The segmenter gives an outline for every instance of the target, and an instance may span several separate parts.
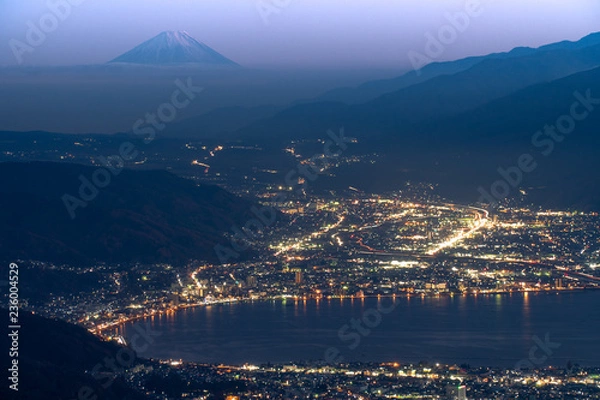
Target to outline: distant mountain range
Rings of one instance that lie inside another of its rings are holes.
[[[418,124],[408,124],[402,129],[371,137],[363,135],[359,141],[361,152],[377,154],[377,162],[372,165],[363,165],[337,170],[335,179],[318,181],[329,189],[341,190],[350,186],[373,192],[401,189],[407,181],[430,182],[437,186],[436,192],[448,198],[465,203],[474,203],[480,198],[479,187],[489,190],[492,184],[503,179],[497,169],[515,168],[521,155],[530,154],[537,165],[534,171],[522,174],[517,185],[511,186],[508,198],[547,208],[600,211],[600,159],[597,155],[600,144],[599,128],[600,120],[600,67],[548,82],[530,86],[458,115],[424,121]],[[538,132],[556,124],[561,117],[563,125],[571,113],[573,104],[588,96],[592,99],[585,105],[580,103],[576,108],[576,112],[585,112],[585,118],[576,122],[573,132],[564,136],[559,133],[556,140],[547,135],[539,136]],[[355,136],[359,132],[346,128],[347,135]]]
[[[287,108],[270,118],[255,123],[238,131],[240,137],[278,137],[291,138],[314,137],[333,127],[344,126],[356,136],[366,138],[381,137],[398,138],[403,136],[403,132],[418,132],[420,125],[438,119],[461,114],[530,86],[555,80],[600,66],[600,34],[593,34],[577,42],[565,42],[536,49],[522,49],[500,56],[490,56],[433,67],[438,72],[431,72],[435,77],[417,84],[410,84],[412,73],[405,79],[399,78],[408,86],[392,92],[393,84],[387,93],[365,103],[349,105],[341,102],[318,102],[302,104]],[[477,60],[472,66],[454,74],[440,74],[442,69],[460,69],[470,64]]]
[[[255,123],[236,132],[239,137],[269,140],[312,139],[321,138],[326,130],[344,127],[347,135],[359,138],[360,151],[378,153],[378,162],[370,166],[337,171],[335,180],[321,182],[339,190],[351,186],[374,191],[389,190],[407,181],[423,181],[435,183],[444,196],[466,202],[478,201],[480,187],[487,188],[500,178],[498,168],[512,167],[521,154],[534,154],[540,167],[530,174],[525,174],[518,187],[512,188],[511,196],[549,207],[600,210],[600,187],[597,183],[600,164],[596,153],[600,143],[597,128],[600,124],[600,108],[588,114],[584,121],[578,122],[574,134],[554,144],[552,155],[546,156],[540,152],[551,144],[534,146],[533,134],[555,123],[559,117],[569,114],[571,106],[576,100],[574,92],[600,99],[600,34],[592,34],[577,42],[563,42],[536,49],[517,49],[505,55],[484,57],[429,67],[428,73],[436,76],[416,84],[409,83],[413,74],[401,79],[407,86],[364,103],[320,102],[301,104],[282,110],[274,116]],[[446,74],[441,70],[461,69],[458,73]]]
[[[341,102],[349,104],[357,104],[367,102],[385,94],[400,90],[429,80],[442,75],[452,75],[466,70],[484,61],[524,57],[544,52],[566,50],[575,50],[600,44],[600,32],[591,34],[576,42],[565,41],[542,46],[538,48],[519,47],[504,53],[498,53],[482,56],[470,57],[454,61],[430,63],[418,71],[411,71],[401,76],[389,79],[370,81],[354,88],[340,88],[329,91],[311,101],[320,102],[326,101]]]
[[[263,106],[250,108],[232,107],[220,108],[199,116],[190,118],[170,126],[164,134],[173,137],[204,138],[237,130],[244,136],[259,135],[268,135],[267,131],[296,135],[308,128],[316,132],[322,132],[325,125],[350,124],[356,119],[363,123],[356,126],[362,130],[396,129],[422,120],[457,114],[530,85],[553,80],[600,65],[600,33],[594,33],[574,42],[565,41],[536,48],[516,48],[509,52],[467,58],[454,61],[428,64],[419,71],[412,71],[396,78],[367,82],[355,88],[341,88],[330,91],[312,100],[303,100],[290,107]],[[295,129],[295,119],[306,119],[302,128]],[[324,121],[323,125],[310,128],[305,123],[311,124],[320,119]],[[268,124],[276,124],[275,129]]]
[[[192,63],[201,65],[235,67],[239,67],[238,64],[225,57],[205,44],[197,41],[186,32],[180,31],[168,31],[163,32],[141,44],[111,61],[111,63],[123,63],[153,65],[172,65]]]
[[[600,125],[600,67],[546,83],[531,86],[459,115],[421,125],[418,131],[422,143],[430,143],[433,151],[445,152],[463,155],[461,160],[450,160],[439,164],[439,170],[448,174],[444,184],[452,189],[453,195],[472,200],[476,197],[478,184],[488,187],[501,176],[497,172],[498,167],[507,168],[516,165],[518,157],[524,154],[532,154],[539,166],[532,173],[524,174],[523,181],[519,187],[526,191],[528,201],[554,208],[569,208],[579,210],[600,210],[600,159],[597,155],[600,144],[598,129]],[[539,136],[534,140],[536,133],[545,130],[547,126],[556,126],[559,119],[571,118],[574,103],[580,103],[575,110],[585,113],[585,118],[575,123],[572,133],[563,135],[559,133],[556,140],[547,135]],[[591,103],[582,104],[579,99],[591,96]]]
[[[252,202],[237,197],[215,186],[198,184],[163,171],[139,171],[123,170],[118,176],[113,176],[110,184],[100,189],[96,198],[87,202],[86,208],[78,208],[75,220],[71,218],[61,198],[66,194],[79,197],[80,175],[92,180],[92,175],[98,168],[73,164],[33,162],[29,163],[0,163],[0,174],[2,181],[0,188],[0,254],[9,259],[28,259],[59,262],[160,262],[183,263],[191,259],[217,261],[214,245],[226,242],[225,236],[233,225],[243,226],[250,218],[257,218],[251,212]]]
[[[540,150],[532,146],[532,135],[569,111],[575,90],[584,93],[589,90],[595,98],[600,96],[600,33],[595,33],[575,42],[560,42],[535,49],[519,48],[511,52],[430,65],[423,68],[420,76],[410,73],[391,81],[380,81],[368,83],[354,90],[355,100],[369,98],[366,102],[323,101],[299,104],[289,107],[234,107],[217,109],[209,113],[170,124],[161,134],[164,141],[211,137],[220,139],[225,131],[229,140],[268,144],[270,149],[280,149],[291,140],[322,138],[327,130],[344,127],[347,135],[358,138],[360,145],[358,151],[377,153],[378,161],[369,166],[360,165],[361,170],[336,170],[336,183],[321,178],[317,184],[340,185],[342,190],[350,185],[366,190],[387,190],[408,180],[434,182],[447,189],[446,196],[470,202],[476,200],[477,186],[490,184],[498,178],[497,167],[508,165],[520,154]],[[551,159],[542,157],[540,162],[548,165],[527,176],[523,184],[529,200],[549,206],[600,209],[600,189],[596,187],[598,163],[594,152],[598,145],[596,130],[600,123],[600,112],[593,112],[577,126],[576,134],[557,144]],[[12,151],[19,151],[19,145],[11,133],[6,140]],[[262,152],[259,156],[266,167],[268,154]],[[244,159],[245,165],[257,165],[257,160]]]

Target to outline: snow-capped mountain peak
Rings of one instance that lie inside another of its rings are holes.
[[[165,31],[125,53],[110,62],[159,65],[194,63],[201,64],[223,66],[235,66],[239,65],[223,56],[205,44],[196,40],[185,31]]]

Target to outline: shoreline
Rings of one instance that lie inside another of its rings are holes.
[[[173,314],[179,311],[206,306],[232,304],[260,302],[282,300],[290,300],[296,302],[331,300],[354,300],[375,299],[390,298],[394,299],[411,298],[445,298],[498,295],[526,295],[530,293],[536,294],[569,294],[600,290],[600,287],[584,287],[582,288],[570,288],[542,290],[510,291],[501,291],[470,293],[453,293],[449,292],[437,293],[403,293],[379,295],[349,296],[328,296],[314,297],[286,296],[286,295],[257,299],[243,298],[245,299],[230,299],[208,303],[196,303],[181,305],[170,309],[157,311],[129,318],[125,320],[111,323],[106,326],[90,328],[86,328],[91,333],[102,338],[107,337],[102,333],[108,330],[124,326],[126,324],[145,319],[168,314]]]

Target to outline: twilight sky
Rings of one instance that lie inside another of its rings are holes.
[[[380,69],[409,67],[408,51],[424,52],[427,31],[436,36],[447,20],[444,14],[464,11],[466,2],[478,0],[69,0],[80,5],[72,7],[71,14],[58,24],[39,45],[32,46],[33,52],[23,54],[23,65],[63,65],[104,63],[164,30],[184,30],[229,58],[245,66],[256,67],[382,68]],[[506,50],[519,46],[536,46],[562,40],[574,40],[600,29],[600,0],[481,0],[481,15],[471,19],[468,28],[448,44],[439,60],[443,60]],[[39,27],[41,18],[48,17],[50,3],[63,3],[68,0],[0,0],[0,65],[18,65],[9,43],[12,38],[27,44],[28,21]],[[263,19],[258,9],[262,4],[265,15]]]

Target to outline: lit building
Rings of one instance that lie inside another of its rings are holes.
[[[559,278],[555,280],[555,287],[557,288],[561,288],[565,287],[563,285],[563,280],[560,278]]]
[[[451,400],[467,400],[466,393],[466,385],[461,384],[457,386],[453,385],[448,386],[446,389],[447,398]]]
[[[301,270],[297,270],[295,276],[295,283],[298,284],[302,284],[303,282],[303,274]]]

